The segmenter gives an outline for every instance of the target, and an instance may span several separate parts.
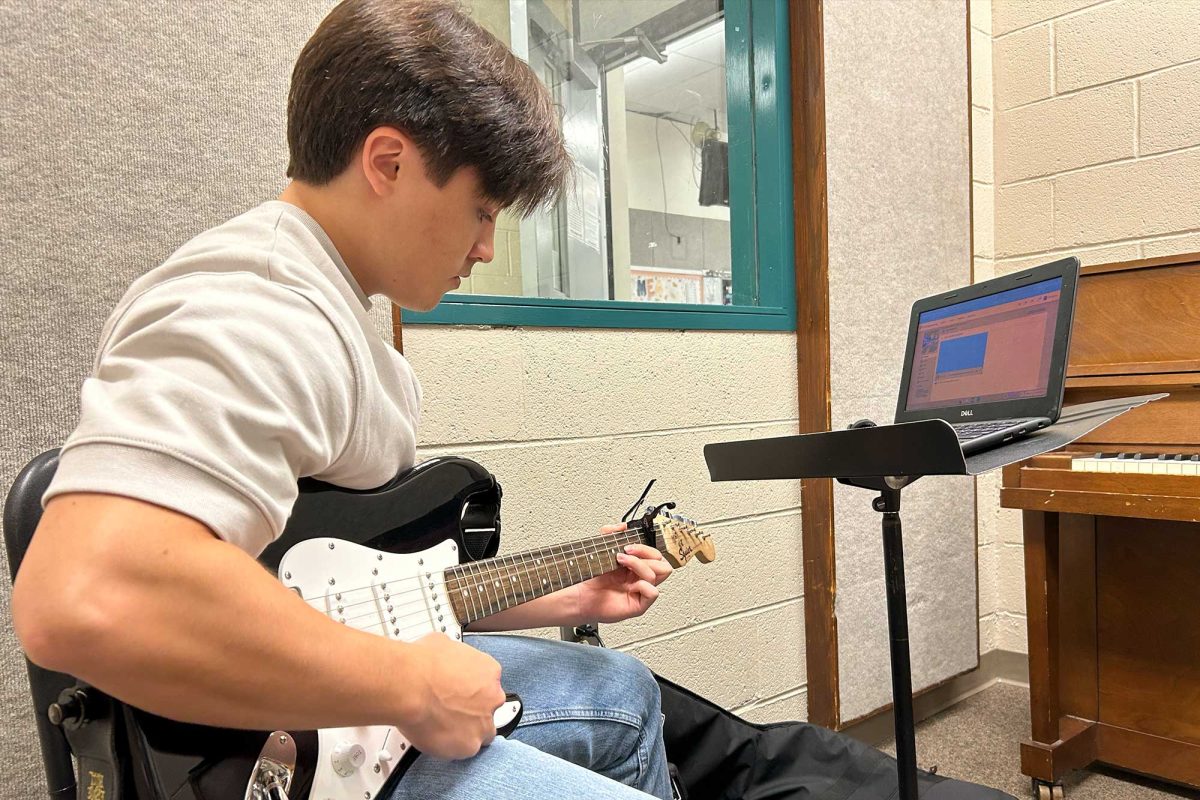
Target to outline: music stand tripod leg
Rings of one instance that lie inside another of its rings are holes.
[[[889,631],[897,762],[900,800],[918,800],[910,655],[904,570],[901,520],[899,514],[901,493],[899,488],[882,488],[880,496],[873,501],[873,509],[883,513],[882,526]]]

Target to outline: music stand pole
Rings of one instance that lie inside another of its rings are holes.
[[[900,800],[914,800],[918,799],[911,669],[901,522],[899,513],[901,489],[888,487],[881,490],[881,495],[872,502],[874,509],[883,513],[882,530],[890,647],[893,704],[899,793]]]

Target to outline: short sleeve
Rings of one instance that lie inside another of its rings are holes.
[[[68,492],[96,492],[122,495],[168,507],[199,520],[222,538],[255,555],[281,533],[296,497],[298,477],[321,472],[339,457],[351,436],[358,393],[353,360],[336,323],[308,296],[248,272],[183,276],[157,285],[118,310],[110,324],[91,376],[83,383],[79,426],[65,442],[58,471],[43,500]]]

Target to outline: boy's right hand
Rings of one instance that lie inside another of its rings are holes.
[[[408,674],[398,675],[412,712],[397,726],[418,750],[432,756],[445,759],[461,759],[474,756],[496,736],[494,713],[505,701],[505,694],[501,686],[501,666],[493,657],[440,633],[432,633],[410,644]]]

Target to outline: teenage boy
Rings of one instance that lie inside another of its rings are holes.
[[[398,726],[424,754],[403,778],[395,798],[669,798],[657,685],[644,665],[617,652],[522,637],[469,636],[465,645],[438,634],[406,644],[338,625],[287,590],[253,559],[285,526],[302,475],[357,489],[377,487],[414,463],[421,390],[407,362],[377,336],[366,313],[375,294],[409,309],[428,310],[492,253],[496,215],[505,207],[525,214],[558,196],[571,169],[553,104],[529,67],[452,4],[405,0],[347,0],[332,10],[302,51],[294,69],[288,104],[289,184],[279,197],[198,236],[133,284],[106,324],[91,374],[82,387],[80,423],[65,444],[41,522],[13,589],[12,608],[17,635],[34,663],[80,677],[128,703],[170,718],[221,726],[273,730],[388,724]],[[671,568],[652,547],[631,546],[611,573],[480,621],[474,630],[508,630],[626,619],[646,612]],[[510,738],[494,740],[492,714],[505,698],[502,686],[525,700],[524,722]]]

